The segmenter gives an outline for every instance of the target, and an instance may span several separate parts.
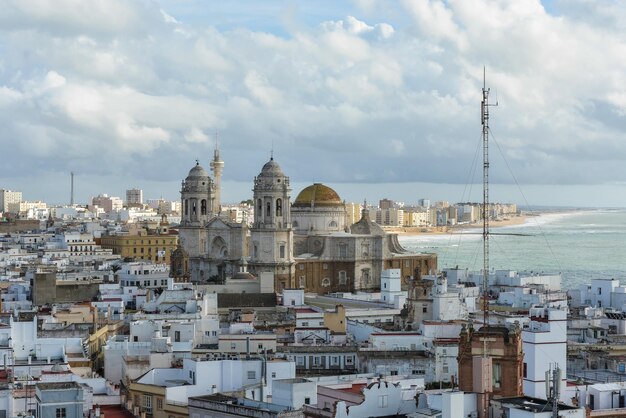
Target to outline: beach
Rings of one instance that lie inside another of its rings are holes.
[[[453,234],[457,231],[461,231],[467,229],[483,228],[481,222],[476,223],[455,225],[456,226],[428,227],[383,227],[387,232],[405,236],[425,235],[444,234]],[[494,228],[521,225],[526,223],[528,216],[524,214],[515,216],[511,216],[504,219],[492,220],[489,221],[490,228]]]

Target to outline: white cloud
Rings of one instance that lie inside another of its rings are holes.
[[[299,180],[420,181],[463,182],[480,130],[478,115],[483,64],[487,67],[488,83],[501,104],[492,113],[492,131],[521,181],[601,182],[611,180],[626,181],[626,172],[617,161],[626,157],[626,120],[626,40],[619,29],[625,13],[578,0],[574,9],[548,13],[538,1],[405,0],[400,8],[369,0],[346,15],[311,18],[305,11],[290,10],[289,24],[282,30],[267,31],[253,13],[236,19],[237,25],[206,26],[152,2],[93,1],[62,0],[55,2],[33,1],[8,2],[0,20],[0,124],[0,145],[16,157],[0,168],[0,176],[16,171],[20,162],[35,159],[33,166],[56,166],[60,171],[76,165],[94,173],[124,171],[128,165],[167,168],[137,170],[133,175],[162,180],[181,177],[196,158],[207,160],[212,145],[206,133],[219,130],[226,164],[225,176],[234,180],[251,180],[273,142],[282,166]],[[493,163],[493,180],[507,181],[506,170]],[[394,167],[387,174],[364,169],[369,163]],[[589,168],[591,157],[607,170]],[[105,166],[88,162],[95,156],[108,162]],[[382,151],[380,138],[394,138]]]

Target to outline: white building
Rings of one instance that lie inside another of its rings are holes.
[[[165,394],[166,402],[175,402],[186,405],[189,397],[204,395],[217,392],[230,392],[244,390],[248,399],[267,401],[267,397],[272,395],[272,388],[274,380],[295,378],[295,363],[283,360],[266,360],[257,357],[249,359],[224,359],[216,360],[184,359],[182,368],[175,369],[169,368],[152,369],[135,381],[138,384],[165,387]]]
[[[0,189],[0,212],[12,212],[12,209],[15,209],[17,204],[17,208],[19,213],[19,204],[22,200],[22,192],[8,190],[4,189]]]
[[[546,392],[546,373],[557,363],[562,372],[562,387],[566,387],[567,333],[567,313],[563,310],[546,307],[536,307],[530,309],[530,322],[527,328],[522,329],[522,339],[524,356],[523,371],[523,390],[525,395],[536,398],[547,399]]]
[[[381,302],[388,304],[392,304],[396,307],[403,307],[408,292],[401,290],[401,269],[388,269],[382,271],[381,278]]]

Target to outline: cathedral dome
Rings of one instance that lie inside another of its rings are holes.
[[[282,170],[278,164],[274,161],[272,157],[263,167],[259,176],[265,177],[274,176],[284,176],[284,174]]]
[[[196,162],[196,165],[190,170],[188,175],[187,178],[189,178],[208,177],[209,176],[205,169],[203,167],[199,165],[199,162]]]
[[[315,184],[308,186],[299,193],[292,206],[295,207],[307,208],[312,207],[336,207],[343,206],[343,203],[336,191],[329,187],[320,183],[315,183]]]

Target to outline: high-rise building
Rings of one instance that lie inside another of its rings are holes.
[[[393,208],[394,206],[394,201],[389,199],[386,199],[386,198],[379,201],[379,207],[381,210]]]
[[[19,204],[22,200],[22,192],[0,189],[0,212],[11,212],[12,208],[19,208]]]
[[[114,210],[118,210],[123,208],[123,202],[119,197],[109,196],[107,194],[103,194],[92,198],[92,206],[97,206],[102,209],[103,209],[106,214]]]
[[[140,189],[134,188],[132,189],[126,190],[126,205],[130,207],[131,206],[139,206],[143,204],[143,191]]]

